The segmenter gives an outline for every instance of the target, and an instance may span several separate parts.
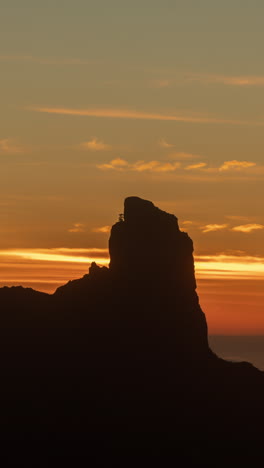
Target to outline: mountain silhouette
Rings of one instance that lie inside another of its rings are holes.
[[[1,319],[0,344],[2,357],[1,372],[1,427],[4,433],[3,439],[52,438],[66,440],[93,440],[111,444],[117,434],[125,436],[127,445],[134,443],[135,437],[145,445],[148,437],[157,438],[160,444],[173,444],[179,441],[203,440],[208,441],[219,438],[230,440],[261,440],[264,414],[264,374],[248,362],[234,363],[219,358],[209,347],[206,318],[199,304],[195,278],[192,241],[185,232],[180,231],[176,217],[157,208],[152,202],[136,197],[127,197],[124,204],[124,214],[112,227],[109,243],[110,262],[108,268],[92,264],[87,274],[60,287],[51,295],[20,287],[0,288]]]

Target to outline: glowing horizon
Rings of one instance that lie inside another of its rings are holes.
[[[0,251],[0,263],[12,265],[16,270],[16,263],[22,260],[26,262],[24,267],[26,271],[31,263],[31,268],[34,268],[34,262],[38,262],[39,269],[45,263],[46,270],[49,263],[53,266],[61,263],[76,264],[74,265],[82,264],[89,265],[94,262],[101,266],[105,266],[109,264],[108,250],[101,248],[62,248],[38,249],[9,249]],[[244,255],[239,256],[218,254],[219,255],[200,255],[194,256],[195,272],[197,278],[221,278],[223,277],[233,279],[264,279],[264,258]],[[52,267],[50,273],[51,277],[50,282],[52,282]],[[1,257],[5,261],[1,262]],[[5,279],[6,278],[2,278],[2,283]],[[85,255],[78,255],[81,253]]]

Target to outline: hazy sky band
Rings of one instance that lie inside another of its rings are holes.
[[[255,122],[223,119],[211,117],[201,117],[178,115],[170,115],[129,110],[115,109],[74,109],[68,108],[46,107],[29,107],[28,109],[36,112],[52,114],[75,116],[100,117],[104,118],[125,119],[140,120],[174,121],[176,122],[210,124],[218,124],[241,125],[263,126],[264,122]]]
[[[200,255],[195,258],[195,269],[197,277],[201,276],[209,278],[224,276],[232,278],[239,278],[243,277],[250,278],[251,276],[255,278],[264,279],[264,259],[260,257],[218,255],[217,255]],[[108,253],[106,249],[82,249],[56,248],[54,249],[38,249],[6,250],[0,252],[0,258],[2,257],[3,261],[12,263],[14,261],[24,260],[26,261],[51,262],[52,264],[61,263],[79,263],[89,265],[93,261],[101,265],[108,265],[109,261]],[[52,267],[49,274],[52,276]],[[25,270],[27,270],[27,266],[25,263]],[[87,254],[81,256],[80,253]]]

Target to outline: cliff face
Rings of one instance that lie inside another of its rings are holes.
[[[198,297],[195,290],[196,286],[194,271],[193,248],[192,241],[186,233],[179,230],[177,218],[157,208],[151,202],[135,197],[130,197],[125,199],[124,208],[124,218],[115,224],[112,228],[109,243],[110,262],[109,269],[115,281],[122,286],[131,306],[134,302],[134,314],[137,318],[141,312],[142,318],[147,316],[150,323],[156,321],[158,329],[171,344],[171,349],[189,353],[195,358],[208,352],[207,331],[206,319],[199,305]]]
[[[124,219],[115,224],[112,228],[109,241],[110,265],[110,271],[120,277],[124,276],[130,278],[143,280],[147,283],[155,281],[163,285],[167,282],[168,288],[172,287],[180,294],[193,292],[196,286],[194,274],[193,251],[192,241],[187,234],[179,230],[177,218],[157,208],[151,202],[135,197],[125,198],[124,209]]]

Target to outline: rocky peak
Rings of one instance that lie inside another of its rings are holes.
[[[164,225],[169,224],[174,227],[175,230],[179,231],[178,222],[176,217],[172,214],[167,213],[163,211],[154,205],[151,201],[145,200],[135,196],[132,196],[125,199],[124,204],[124,221],[127,223],[140,225],[156,223],[163,223]]]
[[[109,241],[110,265],[110,270],[116,274],[128,276],[146,281],[150,280],[152,283],[155,279],[161,284],[165,284],[173,282],[174,287],[182,291],[194,291],[196,286],[194,277],[193,248],[192,242],[186,233],[180,231],[178,225],[178,220],[175,216],[159,209],[150,201],[133,196],[125,199],[124,206],[124,217],[112,227],[111,234]]]

